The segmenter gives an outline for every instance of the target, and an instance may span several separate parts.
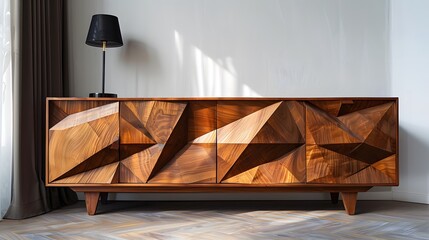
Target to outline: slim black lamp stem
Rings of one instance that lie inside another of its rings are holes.
[[[102,74],[102,92],[104,95],[105,91],[105,57],[106,47],[106,43],[107,42],[103,41],[103,49],[102,47],[103,55],[103,59]]]

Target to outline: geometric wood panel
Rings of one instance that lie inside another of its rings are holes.
[[[396,135],[397,117],[396,102],[392,101],[379,100],[327,101],[311,101],[306,103],[306,138],[307,148],[306,152],[307,178],[307,183],[336,183],[359,184],[388,184],[397,182],[396,169],[396,146],[397,142]]]
[[[49,100],[47,174],[49,183],[65,184],[78,183],[148,183],[167,184],[171,183],[276,184],[288,183],[392,185],[398,182],[397,136],[398,118],[396,99],[306,99],[286,100],[273,98],[269,99],[188,99],[164,100],[158,99],[66,100]]]
[[[95,101],[85,100],[72,100],[74,101],[58,100],[59,101],[53,100],[55,101],[49,101],[49,121],[48,123],[50,128],[62,120],[66,117],[72,114],[77,113],[104,105],[115,102],[110,100],[99,100]]]
[[[119,102],[101,102],[93,101],[97,104],[88,103],[92,101],[55,101],[50,106],[50,116],[54,116],[49,129],[49,138],[48,149],[49,163],[48,161],[49,173],[48,178],[50,183],[112,183],[117,182],[118,178],[116,169],[112,167],[114,163],[119,161]]]
[[[258,183],[262,184],[287,183],[302,183],[306,182],[305,161],[305,129],[304,125],[305,113],[303,104],[296,101],[218,101],[217,110],[217,182],[224,183]]]
[[[216,101],[125,101],[121,103],[120,124],[120,183],[215,183],[216,177]]]

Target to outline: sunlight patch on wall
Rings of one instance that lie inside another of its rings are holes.
[[[197,85],[196,90],[198,96],[235,96],[239,94],[238,90],[239,90],[238,86],[237,75],[231,58],[227,57],[225,61],[219,59],[216,61],[209,57],[198,48],[193,46],[193,50],[195,58],[195,62]]]
[[[248,97],[263,97],[247,85],[245,84],[243,84],[242,89],[242,95]]]
[[[180,67],[182,68],[183,64],[183,51],[184,47],[183,42],[183,37],[176,31],[174,31],[174,36],[176,52],[177,54]]]

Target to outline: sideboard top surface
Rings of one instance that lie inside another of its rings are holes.
[[[387,100],[396,101],[400,98],[396,97],[152,97],[144,98],[140,97],[130,98],[91,98],[87,97],[83,98],[77,97],[47,97],[47,100],[68,100],[66,101],[74,100],[79,101],[86,100],[90,100],[107,101],[105,100],[114,101],[138,101],[151,100],[174,101],[188,101],[195,100],[202,101],[200,100],[213,101],[223,101],[252,100],[262,100],[281,101],[285,100],[298,101],[304,101],[325,100],[323,101],[332,100],[341,100],[345,101],[350,100]]]

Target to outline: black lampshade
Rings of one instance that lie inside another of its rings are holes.
[[[86,44],[91,46],[98,47],[103,47],[103,41],[107,42],[106,43],[106,47],[119,47],[123,45],[121,33],[118,19],[116,16],[103,14],[96,14],[98,15],[93,15],[87,37]]]

